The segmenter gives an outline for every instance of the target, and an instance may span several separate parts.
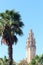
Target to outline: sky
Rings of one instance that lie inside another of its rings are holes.
[[[20,13],[22,20],[24,24],[23,31],[24,35],[21,37],[18,36],[18,41],[17,45],[13,45],[13,59],[17,62],[18,62],[23,59],[26,59],[26,40],[28,36],[29,30],[32,29],[34,34],[34,36],[36,40],[36,54],[40,55],[43,54],[43,0],[0,0],[0,12],[4,12],[6,10],[12,10],[12,9]],[[0,57],[1,57],[7,56],[8,58],[8,47],[6,45],[2,44],[2,46],[0,43]],[[1,39],[0,37],[0,41],[1,43]]]

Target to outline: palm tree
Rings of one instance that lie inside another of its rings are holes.
[[[13,58],[12,57],[12,47],[14,43],[16,44],[18,40],[17,35],[21,35],[19,36],[23,35],[22,27],[24,26],[23,22],[21,21],[21,17],[19,13],[14,11],[15,10],[6,10],[5,12],[1,13],[0,14],[0,36],[2,36],[2,41],[0,41],[8,46],[8,50],[9,60],[9,65],[12,65]]]

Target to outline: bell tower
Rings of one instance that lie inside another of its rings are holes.
[[[36,45],[34,35],[32,31],[33,30],[30,30],[28,36],[26,43],[26,59],[28,63],[31,62],[31,61],[34,57],[36,54]]]

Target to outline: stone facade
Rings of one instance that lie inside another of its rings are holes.
[[[34,35],[32,31],[33,30],[30,30],[28,36],[26,43],[26,59],[28,63],[31,62],[31,61],[34,57],[36,54],[36,45]]]

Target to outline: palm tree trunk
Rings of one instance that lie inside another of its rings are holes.
[[[13,62],[12,55],[12,45],[8,45],[8,49],[9,61],[9,65],[12,65],[12,60]]]

